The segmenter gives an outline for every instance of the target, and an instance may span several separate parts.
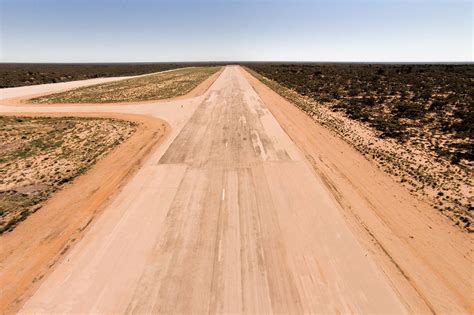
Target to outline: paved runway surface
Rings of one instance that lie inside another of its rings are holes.
[[[170,122],[173,132],[169,140],[155,152],[92,225],[86,235],[66,256],[23,307],[22,312],[65,313],[198,313],[233,312],[264,313],[275,312],[298,313],[406,313],[405,306],[386,277],[375,264],[371,256],[359,243],[345,222],[338,205],[297,148],[264,105],[237,67],[228,67],[203,96],[191,100],[166,103],[126,106],[64,107],[60,111],[110,111],[131,112],[161,117]],[[58,111],[57,107],[14,108],[19,111]]]

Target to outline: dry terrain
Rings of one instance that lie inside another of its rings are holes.
[[[46,199],[65,184],[70,182],[79,175],[84,173],[94,164],[116,146],[126,140],[135,131],[136,125],[130,122],[110,119],[63,117],[22,117],[0,116],[0,234],[14,229],[17,224],[32,213],[38,210]]]
[[[209,77],[220,69],[220,67],[191,67],[133,78],[106,83],[91,86],[81,87],[73,90],[42,96],[30,100],[35,103],[105,103],[128,102],[145,101],[171,98],[184,95],[195,88]]]
[[[403,184],[417,197],[425,198],[438,210],[449,217],[465,231],[473,232],[474,187],[472,182],[474,166],[474,117],[471,78],[474,66],[372,65],[250,65],[256,72],[251,72],[263,82],[296,105],[319,123],[330,129]]]
[[[94,115],[123,115],[144,121],[132,136],[76,182],[53,196],[45,206],[11,232],[0,235],[0,282],[6,284],[0,293],[0,309],[25,313],[375,313],[472,313],[472,239],[432,207],[414,197],[406,188],[382,171],[332,131],[322,126],[241,68],[229,66],[205,80],[192,97],[124,104],[9,104],[0,99],[0,112],[41,112],[45,115],[61,115],[72,112],[99,112]],[[4,98],[30,98],[55,86],[7,90]]]

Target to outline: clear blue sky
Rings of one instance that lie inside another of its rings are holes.
[[[0,58],[2,62],[111,62],[130,61],[135,62],[158,61],[243,61],[247,60],[264,61],[473,61],[473,5],[471,1],[455,0],[312,0],[193,0],[1,0]]]

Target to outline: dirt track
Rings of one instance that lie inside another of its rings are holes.
[[[222,312],[266,313],[270,312],[357,313],[383,313],[430,312],[430,306],[411,287],[398,280],[399,275],[383,267],[382,254],[369,250],[361,231],[354,227],[325,181],[314,172],[305,155],[288,136],[237,67],[228,67],[204,95],[187,100],[176,100],[155,105],[151,104],[121,106],[0,106],[0,111],[77,112],[92,111],[133,113],[163,118],[173,127],[170,136],[150,157],[110,203],[99,218],[92,223],[84,237],[65,256],[30,299],[23,305],[22,312],[65,313],[79,313]],[[447,309],[467,312],[472,306],[453,300]]]

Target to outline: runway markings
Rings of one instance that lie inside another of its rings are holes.
[[[222,193],[222,201],[226,200],[225,199],[225,188],[223,188]]]
[[[223,251],[221,251],[222,245],[221,247],[222,243],[222,240],[219,240],[218,256],[218,261],[221,262],[222,258],[221,252]]]

